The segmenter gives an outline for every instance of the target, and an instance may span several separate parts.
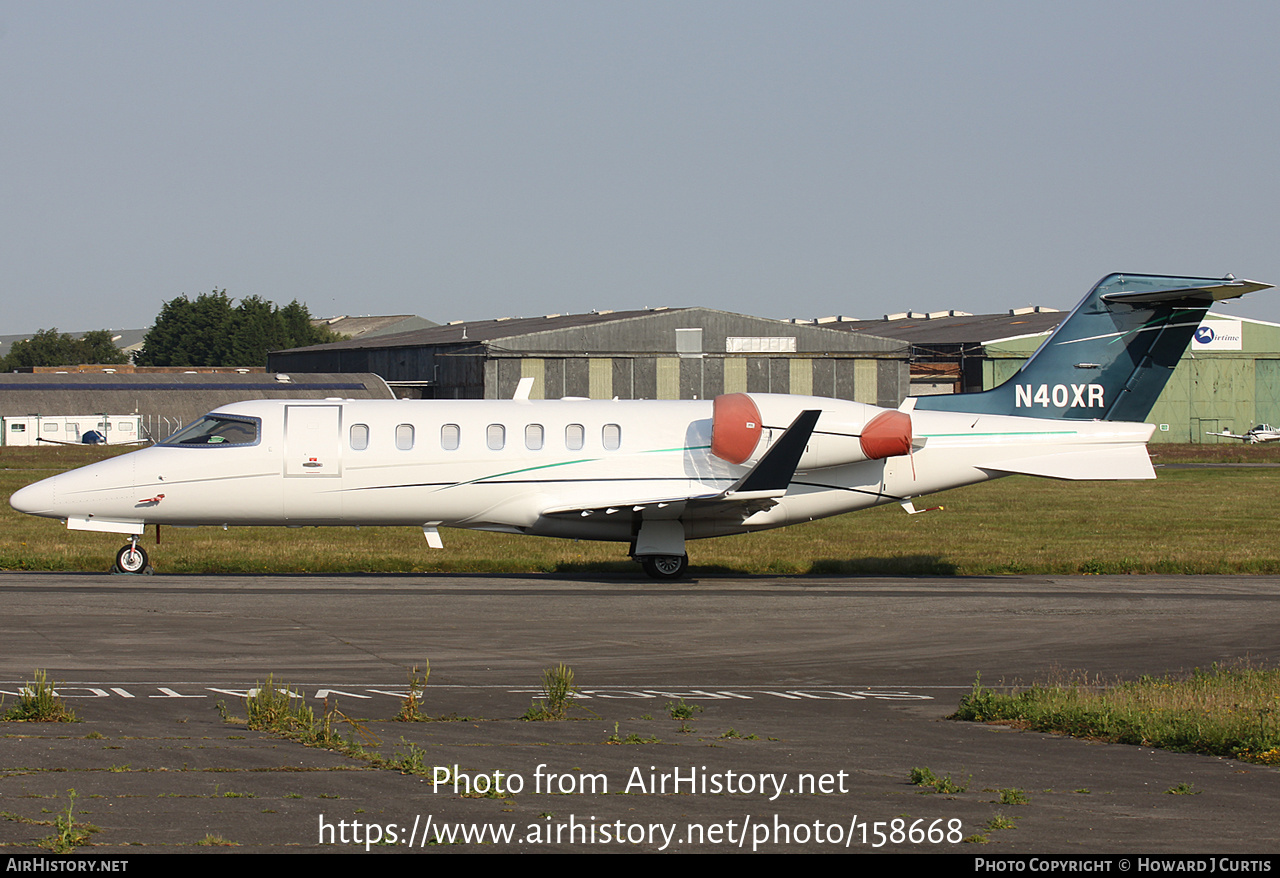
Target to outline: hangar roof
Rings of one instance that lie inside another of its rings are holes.
[[[928,317],[924,314],[891,319],[850,321],[822,324],[826,327],[866,333],[902,340],[914,345],[986,343],[1018,336],[1039,334],[1053,330],[1070,312],[1047,309],[1027,310],[1019,309],[1022,313]]]
[[[429,328],[374,337],[359,337],[329,344],[290,349],[289,353],[478,344],[505,350],[542,351],[582,349],[584,340],[593,350],[621,352],[639,350],[665,351],[673,348],[671,341],[656,342],[654,331],[668,332],[673,326],[706,327],[715,335],[743,335],[806,336],[808,343],[801,342],[799,350],[864,350],[886,353],[902,353],[903,343],[866,329],[858,330],[856,338],[841,339],[839,334],[828,333],[832,326],[806,325],[697,307],[588,312],[584,314],[554,314],[530,318],[516,317],[474,321],[459,321]],[[599,330],[589,338],[571,330]]]
[[[561,329],[590,326],[651,315],[663,311],[680,311],[685,309],[645,309],[629,311],[603,311],[580,314],[552,314],[533,318],[511,317],[470,321],[456,321],[423,329],[365,337],[352,338],[341,342],[290,349],[296,351],[437,345],[465,342],[481,342]]]
[[[413,315],[359,316],[343,316],[313,319],[312,323],[317,326],[322,326],[345,338],[362,337],[370,337],[416,330],[437,326],[435,322]]]

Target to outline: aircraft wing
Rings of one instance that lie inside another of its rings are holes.
[[[546,516],[611,516],[626,513],[648,519],[711,518],[734,514],[744,517],[776,506],[776,499],[784,496],[822,410],[807,410],[802,412],[770,447],[755,466],[724,491],[685,496],[634,500],[612,506],[594,507],[570,506],[547,509],[542,514]]]
[[[1251,438],[1246,435],[1240,435],[1232,433],[1228,431],[1224,431],[1222,432],[1206,432],[1206,435],[1210,435],[1243,440],[1247,440]]]

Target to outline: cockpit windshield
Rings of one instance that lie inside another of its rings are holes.
[[[205,416],[174,434],[159,444],[166,446],[241,446],[257,444],[259,438],[259,420],[252,418],[246,418],[217,414],[211,414]]]

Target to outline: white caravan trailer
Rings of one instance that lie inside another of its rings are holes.
[[[103,439],[89,444],[131,444],[143,441],[141,415],[110,415],[96,414],[75,416],[44,416],[40,415],[4,416],[0,425],[0,444],[8,446],[27,446],[83,443],[85,434],[94,431]]]

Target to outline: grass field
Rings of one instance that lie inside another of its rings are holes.
[[[1191,674],[1106,683],[1085,678],[1039,684],[1026,689],[1000,692],[977,684],[963,699],[952,719],[1003,724],[1083,738],[1234,758],[1269,765],[1280,765],[1280,713],[1276,712],[1280,694],[1280,670],[1242,664],[1194,670]]]
[[[773,531],[689,543],[692,574],[903,574],[960,575],[1028,573],[1280,573],[1280,546],[1276,538],[1280,467],[1161,470],[1155,482],[1067,482],[1014,477],[934,495],[918,506],[945,504],[946,510],[908,517],[896,504]],[[164,573],[445,572],[505,573],[611,571],[640,575],[621,544],[535,538],[444,529],[445,550],[429,550],[418,528],[164,528],[157,547],[153,528],[143,541],[157,570]],[[107,571],[124,539],[118,535],[67,531],[61,523],[18,514],[5,502],[0,510],[0,570]],[[0,492],[5,496],[33,481],[116,453],[102,448],[22,448],[0,447]],[[1156,464],[1194,461],[1280,463],[1280,442],[1270,446],[1217,445],[1152,447]]]

